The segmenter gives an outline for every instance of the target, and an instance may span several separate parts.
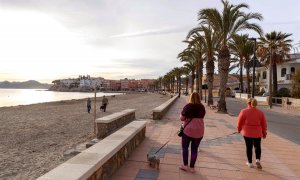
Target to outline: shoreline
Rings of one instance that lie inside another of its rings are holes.
[[[0,97],[0,108],[7,107],[21,106],[37,104],[45,103],[50,102],[56,102],[70,100],[84,99],[90,97],[94,97],[94,93],[86,92],[65,92],[49,91],[45,89],[41,90],[42,89],[5,89],[4,91],[0,91],[1,96]],[[124,95],[124,93],[110,92],[97,92],[97,97],[102,97],[103,95],[107,96],[116,95],[114,96],[120,95]]]
[[[62,155],[65,151],[94,138],[93,126],[94,122],[93,113],[89,114],[86,111],[86,98],[84,99],[65,100],[59,101],[9,107],[0,107],[0,114],[1,123],[0,134],[0,149],[1,153],[0,166],[0,179],[34,179],[44,174],[68,159]],[[158,94],[150,93],[127,94],[120,96],[108,97],[109,103],[107,108],[107,112],[100,112],[99,108],[101,103],[101,97],[97,97],[97,105],[96,118],[102,117],[122,110],[131,108],[136,109],[136,119],[147,119],[152,118],[151,110],[168,100],[170,96],[165,96]],[[95,102],[92,97],[92,104]]]

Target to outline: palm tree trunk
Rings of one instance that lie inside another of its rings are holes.
[[[230,54],[229,50],[226,45],[224,46],[223,46],[219,52],[218,59],[219,61],[218,66],[220,78],[220,98],[218,104],[218,112],[225,113],[227,113],[226,102],[225,97],[226,99],[226,91],[228,76],[230,64]]]
[[[192,72],[192,76],[191,89],[191,93],[195,92],[194,91],[194,86],[195,74],[196,73]]]
[[[247,83],[247,92],[245,93],[250,94],[250,71],[248,66],[246,69]]]
[[[206,66],[207,78],[208,94],[208,99],[207,104],[209,105],[213,105],[213,96],[212,92],[213,88],[214,72],[214,62],[212,58],[211,57],[207,59]]]
[[[178,93],[181,94],[181,77],[179,75],[179,89]]]
[[[199,86],[199,73],[197,73],[195,80],[196,78],[196,92],[199,93],[200,92],[199,89],[200,91]]]
[[[186,78],[186,94],[188,94],[188,85],[189,79],[189,75],[187,75]]]
[[[241,90],[240,88],[241,92],[242,94],[244,89],[243,84],[243,58],[244,57],[240,56],[240,86]]]
[[[199,86],[199,91],[200,99],[202,100],[203,99],[202,84],[203,70],[203,61],[201,60],[199,60],[199,69],[198,70],[199,74],[198,72],[199,76],[198,80],[199,82],[198,81]]]
[[[275,63],[273,59],[273,66],[272,64],[273,70],[273,97],[276,97],[277,95],[278,86],[277,79],[277,68],[276,61]]]

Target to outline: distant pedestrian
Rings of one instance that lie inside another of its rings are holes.
[[[241,131],[245,141],[246,147],[246,151],[248,162],[245,164],[251,168],[253,168],[252,159],[252,153],[253,145],[255,149],[256,161],[256,165],[258,169],[262,169],[261,162],[260,163],[261,155],[261,138],[266,138],[267,134],[267,125],[265,117],[263,112],[256,108],[257,104],[257,100],[253,98],[251,98],[247,100],[247,105],[248,107],[242,110],[241,111],[239,115],[237,125],[237,129],[240,134]]]
[[[194,92],[190,96],[189,102],[183,109],[180,116],[181,121],[183,121],[184,131],[183,129],[182,144],[182,149],[183,165],[180,166],[180,169],[186,171],[190,170],[189,171],[193,173],[195,172],[195,163],[197,159],[198,152],[198,148],[203,137],[204,133],[204,123],[203,119],[206,113],[205,108],[201,102],[200,97],[198,93]],[[191,143],[191,151],[190,164],[188,167],[188,162],[189,146]]]
[[[103,110],[103,112],[106,112],[106,108],[108,103],[108,100],[105,96],[104,94],[102,101],[102,107],[101,105],[100,110]]]
[[[87,100],[87,112],[90,113],[91,107],[91,99],[89,97]]]

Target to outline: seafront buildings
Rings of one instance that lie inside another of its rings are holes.
[[[141,91],[141,92],[150,90],[150,88],[154,81],[153,79],[142,79],[138,80],[134,79],[128,79],[128,78],[117,80],[111,80],[100,77],[94,78],[96,77],[90,77],[90,75],[86,75],[86,76],[81,75],[77,78],[74,78],[54,80],[53,82],[53,86],[52,90],[56,90],[54,89],[61,90],[59,89],[65,90],[69,89],[70,90],[93,90],[95,87],[100,90],[107,91]]]

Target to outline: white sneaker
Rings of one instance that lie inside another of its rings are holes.
[[[249,168],[253,168],[254,167],[252,163],[246,162],[246,164]]]
[[[262,167],[259,159],[256,160],[256,165],[258,169],[262,169]]]

